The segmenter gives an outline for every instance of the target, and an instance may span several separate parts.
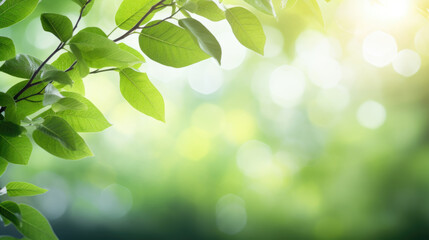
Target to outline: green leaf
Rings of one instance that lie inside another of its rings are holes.
[[[0,176],[2,176],[5,171],[6,171],[8,163],[7,161],[0,157]]]
[[[0,135],[1,135],[9,137],[16,137],[22,134],[25,129],[25,128],[11,122],[5,121],[1,121],[0,119]]]
[[[0,214],[2,217],[3,222],[7,225],[11,222],[16,226],[20,226],[21,224],[20,216],[21,212],[19,207],[15,202],[9,201],[5,201],[0,203]]]
[[[0,156],[6,160],[11,163],[18,164],[26,165],[28,163],[32,150],[32,144],[28,137],[23,135],[16,137],[9,137],[0,135]]]
[[[90,70],[88,65],[85,60],[82,54],[82,53],[78,47],[74,45],[70,45],[70,48],[72,52],[76,58],[77,63],[75,67],[79,70],[80,77],[82,78],[88,75]]]
[[[217,5],[217,4],[210,0],[201,0],[197,1],[188,1],[182,8],[191,12],[204,17],[212,21],[220,21],[224,19],[225,19],[225,14]]]
[[[83,59],[88,65],[90,67],[96,68],[111,67],[125,67],[134,65],[141,62],[137,57],[130,53],[121,49],[118,45],[111,40],[105,37],[98,34],[85,31],[81,32],[74,36],[70,42],[71,46],[74,46],[79,49]],[[79,61],[79,56],[76,56],[78,59]]]
[[[38,95],[27,98],[32,102],[25,101],[21,101],[17,103],[16,104],[16,117],[19,121],[23,119],[27,116],[36,112],[44,107],[42,102],[43,100],[43,95]],[[39,84],[30,88],[21,95],[20,98],[24,98],[42,91],[42,92],[46,85],[44,82],[43,84]],[[16,84],[10,88],[7,92],[10,96],[14,96],[17,93],[25,86],[28,81],[23,81]]]
[[[179,25],[188,30],[196,39],[201,49],[208,54],[213,57],[217,60],[220,65],[221,59],[222,52],[221,47],[217,40],[212,34],[206,27],[196,20],[192,18],[188,18],[179,20]]]
[[[308,6],[309,6],[315,17],[323,27],[325,27],[325,23],[322,12],[320,8],[320,6],[317,0],[304,0],[304,3]]]
[[[1,5],[0,6],[0,28],[4,28],[12,25],[22,20],[26,17],[31,14],[36,7],[39,1],[40,0],[7,0]]]
[[[19,121],[16,114],[16,104],[12,96],[8,95],[10,94],[0,92],[0,106],[6,107],[4,119],[2,115],[0,113],[0,116],[2,116],[2,120],[9,121],[16,123],[20,122]]]
[[[258,10],[262,12],[270,15],[274,15],[274,13],[272,5],[271,0],[245,0],[247,3],[254,7]]]
[[[203,51],[201,49],[191,36],[188,31],[173,24],[168,22],[163,22],[155,26],[148,28],[144,28],[141,32],[139,39],[140,48],[148,57],[155,61],[164,65],[170,66],[178,68],[187,66],[209,58],[209,56]],[[158,23],[158,20],[147,24],[149,26]]]
[[[0,36],[0,61],[8,60],[16,56],[15,47],[13,41],[9,38]]]
[[[52,110],[55,112],[59,112],[67,110],[73,110],[84,111],[88,109],[88,108],[85,104],[74,98],[65,97],[65,98],[60,99],[60,100],[52,105]]]
[[[24,182],[11,182],[7,184],[6,183],[7,195],[11,197],[22,196],[33,196],[45,193],[47,190],[32,184]]]
[[[298,0],[287,0],[286,4],[286,8],[293,8],[296,4]]]
[[[45,150],[55,156],[66,159],[74,160],[81,159],[88,156],[92,156],[92,153],[84,141],[73,129],[67,122],[59,117],[50,116],[45,119],[45,121],[40,128],[39,126],[33,133],[33,138],[36,143]]]
[[[35,209],[25,204],[19,204],[19,208],[21,212],[21,226],[16,226],[19,232],[20,232],[25,236],[32,240],[56,240],[58,239],[52,229],[49,223],[45,217],[41,213]]]
[[[10,107],[14,107],[15,106],[15,102],[13,98],[13,97],[6,93],[0,92],[0,106]]]
[[[73,85],[68,85],[58,84],[54,85],[59,89],[62,89],[66,91],[71,91],[76,92],[82,95],[85,95],[85,89],[84,84],[80,75],[79,71],[80,66],[78,65],[71,70],[67,72],[67,73],[74,83]],[[76,58],[72,53],[68,52],[67,52],[60,55],[57,60],[56,60],[51,64],[59,70],[65,71],[67,69],[75,62]]]
[[[86,16],[92,8],[93,5],[95,0],[91,0],[91,2],[87,4],[83,12],[83,16]],[[87,0],[72,0],[76,3],[82,8],[86,4]]]
[[[46,106],[51,105],[57,102],[64,97],[52,84],[48,84],[45,90],[43,102],[43,105]]]
[[[141,73],[135,70],[130,68],[120,70],[120,90],[123,96],[134,108],[143,113],[156,119],[164,122],[165,120],[164,100],[159,92],[153,85],[149,80],[145,73]]]
[[[73,25],[69,18],[65,16],[58,14],[49,13],[45,13],[41,15],[41,20],[42,26],[44,30],[53,34],[60,40],[63,42],[69,41],[68,40],[72,37],[73,33]]]
[[[74,109],[64,110],[56,113],[51,110],[49,110],[42,114],[43,117],[48,116],[58,116],[62,118],[70,124],[75,131],[80,132],[97,132],[102,131],[112,125],[107,121],[103,115],[97,108],[94,104],[84,97],[76,93],[70,92],[62,92],[61,94],[67,98],[71,98],[75,99],[84,104],[88,108],[80,110]]]
[[[70,125],[66,121],[59,117],[54,116],[50,116],[45,119],[43,123],[37,127],[37,131],[46,135],[60,143],[66,148],[73,151],[77,150],[77,144],[75,138],[76,134]]]
[[[249,11],[244,8],[240,7],[235,7],[226,10],[226,17],[231,27],[234,34],[240,43],[244,46],[262,55],[264,54],[264,50],[266,38],[261,24],[255,15]]]
[[[108,37],[106,33],[104,31],[97,27],[88,27],[83,29],[79,32],[87,32],[94,33],[107,38]]]
[[[141,66],[143,62],[144,64],[145,60],[143,56],[140,52],[129,46],[124,43],[119,43],[118,45],[121,49],[126,51],[132,54],[137,57],[140,61],[141,63],[139,63],[133,66],[132,67],[137,69],[141,67]]]
[[[159,1],[157,0],[124,0],[121,4],[116,14],[115,19],[116,25],[120,28],[124,30],[129,30],[135,26],[150,9],[154,5]],[[144,21],[139,25],[141,25],[149,21],[154,15],[155,11],[148,15]]]
[[[42,61],[34,57],[27,55],[23,54],[19,54],[14,58],[8,60],[0,67],[0,71],[15,77],[27,79],[30,79],[34,73],[38,68],[41,65]],[[55,70],[55,68],[47,64],[42,67],[42,69],[35,79],[38,80],[43,72],[49,70]]]
[[[67,73],[63,71],[57,70],[50,70],[52,71],[47,71],[42,74],[42,80],[46,82],[50,82],[54,81],[65,85],[72,85],[73,83],[73,81]]]

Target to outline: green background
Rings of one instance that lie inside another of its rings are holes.
[[[326,4],[320,0],[326,23],[324,27],[312,9],[298,3],[297,8],[280,10],[276,20],[263,14],[259,15],[267,34],[267,56],[263,57],[238,46],[225,23],[208,23],[224,50],[222,68],[212,58],[183,70],[165,67],[149,61],[142,67],[166,99],[166,124],[162,123],[136,112],[122,98],[119,91],[119,76],[114,73],[105,73],[85,78],[86,96],[98,106],[113,126],[101,133],[83,135],[96,157],[71,162],[57,159],[36,146],[28,166],[10,166],[0,181],[2,185],[10,181],[28,181],[50,190],[45,195],[19,200],[32,204],[48,217],[60,239],[429,239],[429,114],[428,59],[415,43],[418,33],[429,21],[411,10],[405,17],[379,20],[351,16],[345,20],[341,0]],[[0,34],[14,39],[18,51],[44,59],[57,45],[55,37],[43,32],[38,18],[42,12],[61,13],[76,21],[79,8],[71,1],[44,0],[29,18],[10,28],[0,30]],[[396,73],[391,65],[377,69],[362,58],[362,43],[367,35],[377,30],[385,31],[395,38],[399,49],[412,49],[421,56],[422,65],[416,74],[407,78]],[[272,75],[276,68],[287,65],[304,73],[305,85],[296,102],[281,104],[272,96]],[[324,90],[308,79],[314,69],[305,65],[314,62],[324,65],[318,53],[325,56],[330,53],[341,68],[341,80],[333,91]],[[114,26],[114,14],[121,1],[105,0],[96,2],[91,13],[84,20],[83,26],[99,26],[108,33]],[[365,128],[357,115],[362,104],[369,100],[381,103],[386,112],[385,121],[375,129]],[[4,91],[18,80],[0,73],[0,90]],[[2,228],[0,234],[16,234],[12,227]],[[137,37],[126,42],[137,48]]]

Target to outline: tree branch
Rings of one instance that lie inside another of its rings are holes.
[[[148,12],[140,19],[138,23],[124,34],[121,36],[115,39],[114,42],[117,42],[125,38],[130,35],[133,31],[139,28],[141,23],[159,6],[163,4],[166,0],[161,0],[150,8]]]

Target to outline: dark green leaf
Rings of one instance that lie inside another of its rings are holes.
[[[18,164],[26,165],[28,163],[32,150],[32,144],[28,137],[23,135],[16,137],[9,137],[0,135],[0,156],[6,160],[11,163]]]
[[[127,68],[120,71],[120,88],[121,92],[124,97],[134,108],[143,113],[156,119],[164,122],[165,120],[164,100],[159,92],[153,85],[149,80],[146,74],[138,72],[135,69]]]
[[[0,61],[2,61],[10,59],[14,57],[15,57],[16,53],[15,52],[15,47],[13,41],[9,38],[0,36]]]
[[[88,65],[85,60],[82,54],[82,53],[78,47],[74,45],[70,45],[70,48],[76,59],[77,63],[75,67],[76,67],[79,72],[80,77],[82,78],[88,75],[90,70]]]
[[[168,22],[163,22],[153,27],[144,28],[141,33],[139,39],[140,48],[148,57],[155,61],[164,65],[170,66],[178,68],[187,66],[209,58],[209,55],[206,54],[193,39],[188,31],[173,24]],[[147,24],[149,26],[159,23],[155,21]]]
[[[57,70],[52,70],[48,71],[45,71],[42,75],[42,80],[46,82],[50,82],[54,81],[65,85],[72,85],[73,83],[73,81],[67,73],[63,71]]]
[[[97,34],[104,37],[107,37],[106,33],[104,31],[97,27],[88,27],[83,29],[79,32],[88,32]]]
[[[264,54],[264,50],[266,38],[261,24],[255,15],[249,11],[244,8],[240,7],[235,7],[226,10],[226,17],[231,27],[234,34],[241,44],[246,47],[262,55]]]
[[[11,222],[16,226],[20,226],[21,224],[20,216],[21,212],[19,207],[15,202],[9,201],[5,201],[0,203],[0,214],[5,224],[6,225],[7,225]]]
[[[140,20],[150,9],[154,5],[159,1],[157,0],[124,0],[120,6],[116,14],[115,19],[116,25],[120,28],[125,30],[129,30],[137,24]],[[139,25],[141,25],[149,21],[153,16],[154,12],[147,16],[145,20]]]
[[[31,14],[36,7],[39,1],[40,0],[7,0],[1,5],[0,6],[0,28],[4,28],[14,24],[22,20],[30,14]]]
[[[202,50],[217,60],[220,65],[221,59],[222,51],[220,45],[216,39],[208,29],[195,19],[191,18],[188,18],[179,20],[179,25],[188,30],[196,39],[198,43]]]
[[[1,121],[0,119],[0,135],[6,136],[9,137],[16,137],[20,135],[25,129],[22,127],[18,125],[11,122],[5,121]]]
[[[117,44],[105,37],[94,33],[82,31],[75,35],[70,42],[71,46],[74,46],[79,49],[83,59],[88,65],[90,67],[96,68],[111,67],[125,67],[134,65],[141,62],[137,57],[130,53],[121,49]]]
[[[88,156],[92,156],[92,154],[88,147],[84,141],[73,129],[66,121],[58,117],[48,116],[43,124],[44,127],[38,127],[33,133],[33,138],[36,143],[37,144],[48,152],[52,154],[61,158],[74,160],[81,159]],[[46,129],[50,129],[49,131]]]
[[[2,176],[2,174],[6,171],[8,163],[7,161],[0,157],[0,176]]]
[[[62,118],[68,122],[76,132],[98,132],[104,130],[112,125],[107,121],[103,115],[97,108],[94,104],[84,97],[76,93],[70,92],[62,92],[61,94],[67,98],[72,98],[77,100],[82,103],[86,106],[86,110],[77,110],[73,109],[65,110],[55,113],[54,111],[50,110],[42,114],[43,117],[48,116],[58,116]]]
[[[75,139],[76,134],[70,125],[66,121],[59,117],[54,116],[50,116],[45,119],[43,123],[37,127],[37,131],[55,140],[60,143],[66,148],[73,151],[77,150],[77,142]]]
[[[16,105],[14,100],[12,96],[6,93],[0,92],[0,106],[5,107],[7,107],[5,113],[5,120],[7,121],[18,122],[18,120],[16,114]]]
[[[30,79],[37,68],[41,65],[42,61],[34,57],[27,55],[23,54],[19,54],[14,58],[8,60],[0,67],[0,71],[15,77],[27,79]],[[37,75],[35,79],[40,79],[42,72],[49,70],[55,70],[55,68],[49,65],[44,65],[41,72]]]
[[[8,94],[1,92],[0,93],[0,106],[11,107],[15,106],[15,100],[14,102],[13,97]]]
[[[58,84],[54,85],[59,89],[62,89],[66,91],[71,91],[76,92],[82,95],[85,95],[85,90],[83,82],[79,72],[79,66],[78,64],[75,68],[67,72],[67,73],[74,83],[72,86],[68,85]],[[67,69],[75,62],[76,58],[72,53],[68,52],[66,52],[59,56],[58,59],[53,62],[52,65],[58,69],[63,71]]]
[[[6,186],[7,191],[7,195],[11,197],[22,196],[32,196],[42,194],[46,192],[47,192],[47,190],[32,184],[24,182],[9,182]]]
[[[58,14],[49,13],[45,13],[40,16],[42,17],[41,18],[42,26],[45,31],[50,32],[63,42],[67,41],[72,37],[73,33],[73,25],[71,21],[65,16]]]
[[[76,3],[82,8],[84,6],[85,6],[85,8],[83,12],[83,16],[86,16],[92,8],[93,5],[95,0],[91,0],[91,2],[89,2],[86,6],[84,5],[86,4],[88,0],[72,0]]]
[[[52,229],[49,223],[46,219],[40,212],[33,208],[25,204],[19,204],[19,208],[21,212],[21,226],[17,227],[18,231],[22,233],[25,236],[32,240],[56,240],[58,239]]]
[[[23,119],[27,116],[34,113],[43,108],[43,95],[38,95],[27,98],[32,102],[24,101],[26,100],[21,101],[16,104],[16,116],[18,120],[22,120]],[[29,96],[35,94],[39,92],[45,88],[46,84],[39,84],[30,88],[21,95],[20,98],[28,97]],[[25,86],[28,81],[23,81],[16,84],[10,88],[7,92],[10,96],[14,96],[17,93]]]

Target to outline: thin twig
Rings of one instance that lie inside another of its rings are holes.
[[[115,39],[114,42],[117,42],[125,38],[131,34],[134,30],[138,29],[141,23],[156,9],[159,5],[163,4],[166,0],[161,0],[150,8],[148,12],[136,23],[134,27],[133,27],[121,36]]]
[[[161,23],[165,21],[174,17],[174,15],[176,15],[181,9],[180,7],[178,10],[171,15],[151,25],[142,27],[140,28],[143,29],[150,28],[160,24]]]
[[[90,74],[103,73],[101,72],[115,71],[119,69],[117,68],[110,68],[106,69],[98,69],[91,72],[90,73]]]

